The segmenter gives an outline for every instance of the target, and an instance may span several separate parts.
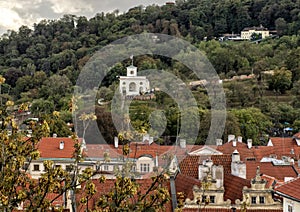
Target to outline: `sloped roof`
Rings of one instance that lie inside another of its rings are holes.
[[[185,196],[185,198],[194,199],[193,192],[193,186],[196,185],[199,187],[201,187],[201,183],[200,180],[198,180],[192,177],[179,173],[176,177],[175,182],[176,188],[176,192],[183,192]]]
[[[247,161],[246,164],[246,177],[247,179],[251,179],[255,177],[256,175],[256,171],[258,166],[260,167],[260,171],[262,175],[263,174],[271,176],[277,179],[277,180],[281,180],[283,181],[285,177],[294,177],[294,178],[298,176],[293,166],[289,165],[276,166],[274,165],[270,162],[263,162]]]
[[[75,142],[72,138],[64,137],[45,137],[41,139],[38,144],[37,147],[40,153],[40,157],[43,158],[72,158],[75,150],[74,146]],[[64,141],[64,148],[62,149],[59,148],[60,142]]]
[[[242,194],[243,188],[244,186],[251,187],[250,180],[249,180],[234,176],[235,175],[229,174],[225,174],[224,177],[224,185],[225,191],[224,196],[224,200],[230,199],[231,200],[231,204],[235,204],[235,201],[238,199],[242,201],[243,197],[243,192]]]
[[[114,179],[107,179],[104,183],[100,183],[99,180],[94,179],[93,182],[97,191],[95,195],[88,201],[88,208],[90,209],[94,209],[97,202],[101,196],[110,192],[114,190],[116,180]],[[138,179],[135,181],[139,186],[138,191],[142,192],[141,193],[141,194],[145,194],[147,190],[151,186],[153,181],[152,180],[152,179],[147,178],[149,179],[144,179],[142,180]],[[82,212],[86,211],[87,206],[85,205],[79,205],[78,203],[77,208],[78,212]],[[166,211],[172,211],[171,201],[169,201],[165,206]],[[81,190],[80,192],[76,194],[76,198],[79,203],[80,200],[84,194]],[[167,187],[170,193],[170,185],[169,181],[166,181],[164,187]],[[81,184],[81,188],[84,188],[85,184]]]
[[[160,145],[153,143],[151,145],[143,143],[133,142],[129,145],[130,149],[130,153],[128,157],[131,158],[138,158],[144,155],[150,155],[154,157],[169,153],[178,156],[185,156],[195,146],[191,145],[187,145],[186,148],[182,148],[174,146]],[[87,157],[94,158],[103,158],[105,152],[109,152],[110,157],[115,158],[123,155],[122,154],[123,145],[119,145],[116,149],[114,145],[102,144],[87,144],[86,147],[87,145],[86,151]]]
[[[253,146],[250,150],[248,147],[246,143],[240,142],[235,142],[237,143],[236,146],[233,146],[233,142],[228,142],[222,145],[223,146],[218,146],[217,149],[219,151],[223,153],[223,154],[227,154],[231,155],[236,149],[239,153],[242,161],[245,161],[247,157],[248,158],[255,158],[254,150],[254,147]]]
[[[192,178],[196,179],[200,178],[198,176],[198,172],[199,164],[201,164],[202,163],[201,156],[187,156],[180,162],[179,166],[181,174],[184,175],[188,176]]]
[[[299,177],[295,179],[287,182],[284,184],[276,187],[275,189],[276,193],[282,196],[284,195],[284,197],[291,198],[299,202],[300,202],[300,191],[299,193],[300,187],[300,177]]]
[[[232,156],[228,154],[223,154],[225,155],[212,155],[211,158],[212,162],[213,160],[213,164],[218,165],[222,165],[224,169],[224,175],[226,174],[230,174],[231,172],[231,168]]]

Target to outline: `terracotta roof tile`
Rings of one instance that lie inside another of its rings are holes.
[[[259,165],[261,174],[263,174],[271,176],[277,179],[277,180],[281,180],[283,181],[285,177],[296,177],[298,176],[293,166],[289,165],[276,166],[274,165],[270,162],[263,162],[247,161],[246,164],[246,177],[247,179],[251,179],[255,177],[256,173],[257,165],[258,167]]]
[[[225,155],[212,155],[211,158],[212,162],[213,160],[213,164],[218,165],[222,165],[224,169],[224,175],[226,174],[230,174],[231,172],[231,168],[232,156],[228,154],[223,154]]]
[[[298,146],[296,142],[293,138],[289,137],[270,137],[271,141],[273,145],[274,146],[260,146],[255,148],[255,154],[259,161],[263,156],[267,157],[271,155],[271,154],[275,156],[276,154],[277,159],[281,159],[283,155],[284,156],[287,156],[298,160],[300,156],[300,146]]]
[[[55,138],[53,137],[45,137],[41,139],[38,144],[37,147],[40,152],[40,157],[43,158],[72,158],[75,149],[74,146],[75,143],[73,139],[72,138],[60,137]],[[62,149],[59,148],[61,140],[62,141],[64,142],[64,148]]]
[[[300,186],[300,179],[299,177],[295,179],[287,182],[286,183],[275,188],[276,193],[280,192],[290,197],[297,199],[299,202],[300,200],[300,192],[299,194]]]
[[[242,191],[244,186],[250,187],[250,180],[249,180],[234,176],[230,174],[225,174],[224,177],[224,185],[225,191],[224,196],[224,200],[230,199],[231,200],[231,204],[234,204],[237,199],[242,200],[243,198],[243,196]]]
[[[88,207],[90,210],[95,208],[95,205],[100,197],[105,194],[106,194],[114,189],[115,181],[114,179],[108,179],[104,182],[106,183],[101,183],[97,180],[93,180],[93,182],[97,191],[95,195],[88,201]],[[146,193],[147,189],[151,186],[153,180],[149,179],[138,180],[140,179],[136,180],[137,184],[139,184],[139,188],[138,191],[141,191],[142,194]],[[78,212],[82,212],[86,211],[87,206],[78,204]],[[172,211],[171,208],[171,201],[169,201],[166,205],[165,207],[166,211]],[[77,201],[79,202],[82,197],[82,193],[80,191],[76,196]],[[170,191],[169,181],[167,181],[165,187],[167,187],[169,189],[169,193]],[[85,187],[84,186],[84,184],[82,184],[81,188]]]
[[[198,180],[192,177],[186,176],[188,175],[184,175],[180,173],[176,176],[175,182],[176,188],[176,192],[183,192],[185,196],[185,198],[194,199],[193,192],[193,186],[196,185],[199,187],[201,186],[201,184],[200,180]]]
[[[182,174],[193,178],[196,179],[198,179],[198,170],[199,164],[202,164],[201,157],[202,156],[187,156],[181,161],[179,165],[180,171]]]
[[[247,159],[245,158],[255,158],[254,151],[253,152],[254,147],[253,146],[250,150],[247,146],[247,144],[240,142],[235,142],[238,144],[235,146],[233,146],[233,142],[228,142],[222,145],[223,146],[219,146],[218,145],[217,150],[222,152],[223,154],[227,154],[231,155],[234,151],[235,150],[237,150],[239,153],[241,157],[241,160],[244,161]]]

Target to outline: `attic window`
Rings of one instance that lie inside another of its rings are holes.
[[[246,158],[246,161],[256,161],[256,158]]]

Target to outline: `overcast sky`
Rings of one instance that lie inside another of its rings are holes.
[[[169,0],[9,0],[11,1],[4,0],[0,0],[0,34],[5,33],[8,29],[17,30],[21,25],[25,25],[29,27],[33,27],[33,23],[37,23],[41,20],[46,19],[56,19],[61,17],[65,14],[71,14],[79,16],[85,16],[89,18],[93,17],[96,13],[105,12],[110,12],[118,8],[120,12],[124,12],[131,8],[135,6],[142,5],[149,5],[156,4],[161,5],[171,1]]]

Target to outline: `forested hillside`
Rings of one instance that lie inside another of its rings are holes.
[[[117,10],[106,14],[100,11],[91,19],[82,16],[66,15],[58,20],[44,20],[39,23],[35,23],[33,27],[25,26],[20,27],[18,31],[9,31],[0,38],[0,73],[5,79],[5,83],[1,84],[1,102],[8,99],[14,100],[17,104],[26,103],[30,104],[32,114],[39,117],[51,114],[54,111],[60,111],[62,120],[71,123],[71,116],[69,111],[72,88],[82,68],[95,52],[102,47],[119,38],[143,32],[162,33],[180,37],[192,43],[205,53],[222,79],[229,79],[233,76],[255,74],[253,78],[244,81],[238,80],[224,82],[227,101],[229,111],[227,127],[225,133],[242,134],[246,137],[257,136],[256,143],[267,134],[276,132],[281,133],[283,128],[288,126],[293,127],[296,132],[300,129],[300,112],[298,108],[300,104],[300,62],[300,39],[298,35],[300,28],[300,0],[294,0],[186,0],[179,0],[174,4],[170,3],[163,6],[156,5],[135,7],[122,14]],[[133,63],[141,70],[152,68],[167,70],[175,74],[185,81],[191,81],[195,79],[185,67],[178,63],[156,55],[152,56],[146,55],[137,57]],[[225,33],[239,33],[243,28],[260,25],[277,32],[278,37],[266,39],[258,44],[247,41],[237,42],[219,42],[218,37]],[[99,93],[106,100],[111,100],[113,89],[117,82],[116,75],[125,74],[125,67],[130,64],[130,60],[122,61],[114,66],[113,70],[103,83]],[[207,121],[209,126],[209,111],[210,107],[205,90],[199,88],[194,88],[193,92],[199,103],[203,121]],[[158,98],[153,104],[164,105],[166,110],[177,110],[170,106],[175,104],[163,94],[157,94]],[[176,134],[177,117],[168,117],[168,128],[165,132],[165,136],[171,136]],[[109,113],[104,108],[98,108],[98,123],[109,123]],[[247,130],[245,126],[244,114],[253,114],[253,110],[257,115],[253,117],[252,128]],[[112,124],[107,124],[102,128],[110,142],[115,131]],[[134,117],[135,124],[148,126],[143,117]],[[200,130],[199,144],[203,141],[205,128]],[[151,104],[143,106],[143,110],[148,112],[152,110]],[[274,75],[265,75],[265,71],[274,71]],[[53,130],[60,135],[65,135],[67,130],[58,132]]]

